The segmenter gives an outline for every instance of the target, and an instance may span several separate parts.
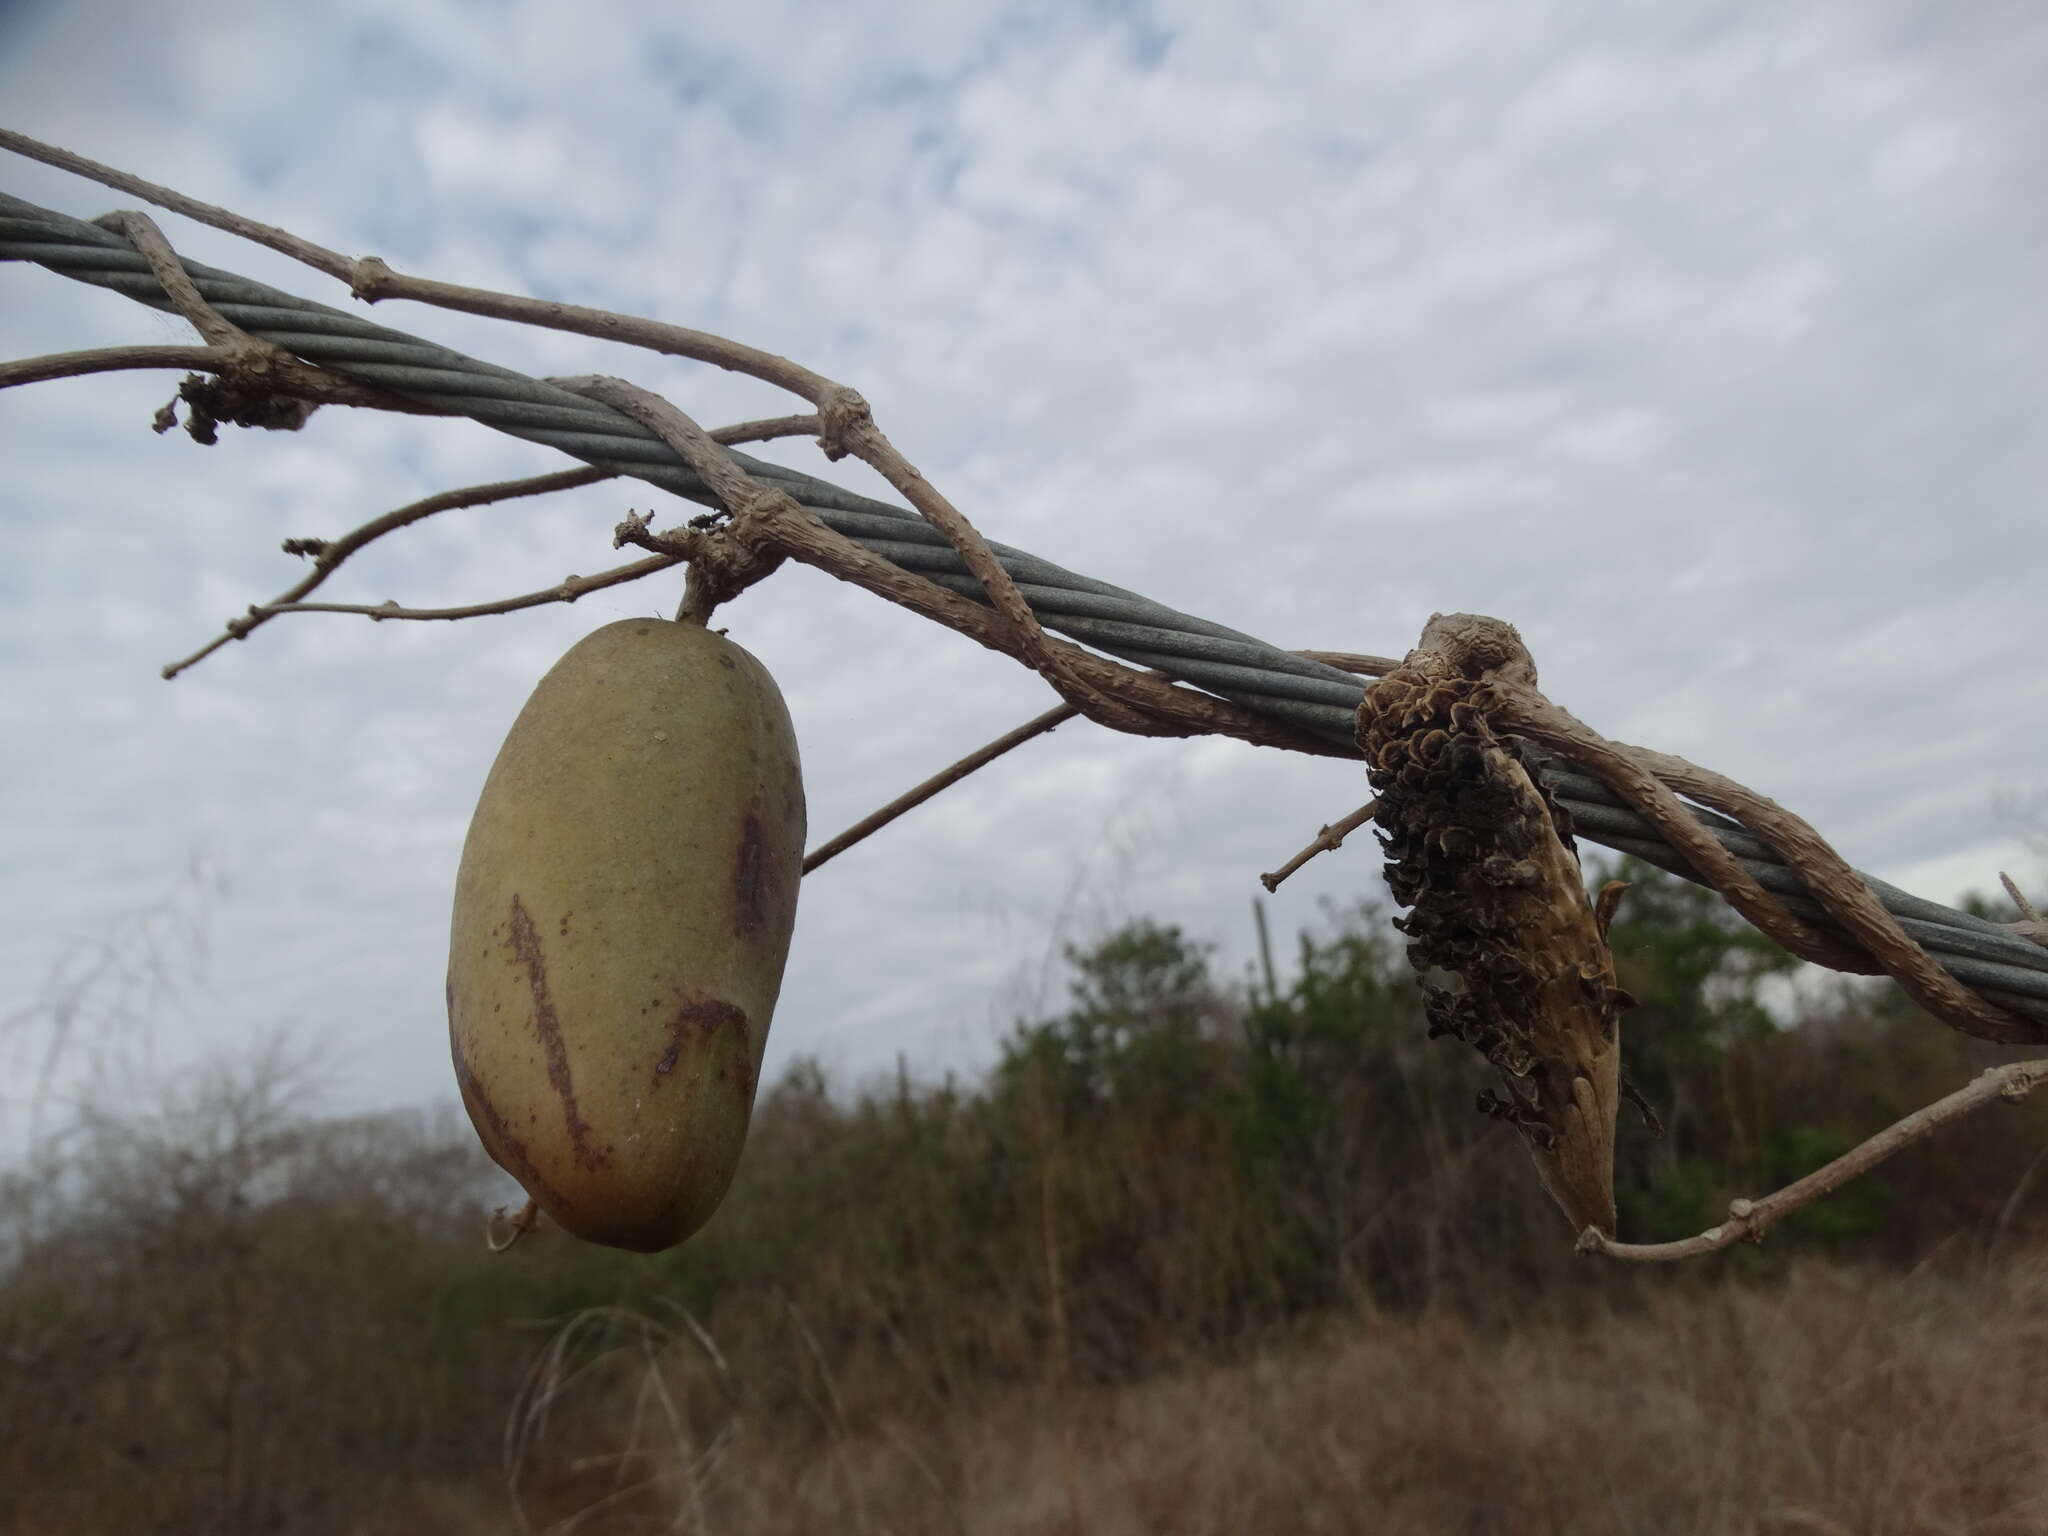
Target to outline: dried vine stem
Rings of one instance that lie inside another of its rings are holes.
[[[349,284],[353,295],[370,303],[389,298],[411,299],[450,309],[619,341],[741,372],[796,393],[818,409],[828,458],[851,453],[874,468],[949,540],[1016,637],[1013,654],[1047,679],[1062,698],[1103,723],[1136,734],[1176,734],[1095,681],[1051,640],[975,528],[881,433],[865,400],[856,392],[789,359],[705,332],[589,307],[550,302],[399,274],[375,256],[350,261],[309,241],[15,133],[0,131],[0,144],[275,249]],[[206,307],[158,235],[165,269],[151,253],[152,269],[188,318]],[[212,314],[213,329],[228,323]],[[703,604],[685,603],[694,614]]]
[[[228,622],[221,634],[189,656],[163,667],[161,676],[172,679],[231,641],[240,640],[271,618],[286,613],[333,612],[360,614],[380,619],[437,620],[505,613],[553,602],[572,602],[589,592],[639,578],[691,558],[686,552],[665,549],[666,559],[636,563],[590,577],[572,576],[548,589],[456,608],[431,609],[405,608],[390,603],[372,606],[307,603],[303,600],[352,555],[373,541],[438,513],[571,489],[617,478],[617,471],[586,467],[515,480],[459,488],[427,497],[374,518],[336,540],[302,539],[287,541],[287,552],[311,555],[315,567],[308,576],[269,602],[249,607],[246,614]],[[735,444],[817,432],[817,418],[811,414],[737,423],[708,433],[717,444]]]
[[[976,531],[881,434],[860,395],[784,358],[704,333],[621,315],[401,277],[379,261],[349,261],[310,242],[16,134],[0,133],[0,144],[138,195],[284,252],[350,283],[368,299],[397,296],[625,341],[743,371],[801,394],[815,405],[820,440],[831,457],[853,452],[878,470],[939,530],[981,582],[990,603],[1011,629],[1011,643],[998,647],[1040,671],[1070,703],[1122,730],[1159,729],[1122,701],[1113,682],[1099,682],[1074,656],[1087,654],[1051,643]],[[1977,1000],[1932,964],[1810,832],[1769,802],[1702,775],[1699,797],[1715,804],[1717,789],[1741,801],[1759,833],[1787,856],[1789,844],[1804,844],[1816,865],[1833,871],[1841,892],[1820,891],[1824,904],[1863,945],[1889,952],[1888,965],[1920,1002],[1975,1031],[2006,1039],[2016,1026],[2003,1011]],[[1636,780],[1624,797],[1679,847],[1744,915],[1792,952],[1842,969],[1869,971],[1871,964],[1848,945],[1824,939],[1777,904],[1667,796],[1659,796],[1654,774]],[[141,248],[175,305],[224,349],[247,343],[201,301],[152,224],[136,214],[108,218]],[[1322,651],[1317,659],[1368,674],[1387,670],[1388,659]],[[376,610],[378,616],[503,610],[487,604],[461,610],[406,610],[389,603]],[[285,602],[255,613],[310,611],[316,606]],[[1666,776],[1696,769],[1670,758],[1661,763]],[[1612,758],[1606,776],[1630,777],[1629,766]],[[700,594],[693,611],[716,599]]]
[[[0,130],[0,146],[101,182],[274,249],[349,283],[353,295],[370,303],[387,298],[409,298],[445,308],[619,341],[741,372],[799,395],[815,406],[822,423],[821,440],[830,459],[852,454],[875,469],[949,540],[1015,637],[1007,652],[1033,668],[1065,699],[1104,724],[1133,734],[1182,735],[1072,661],[1070,648],[1050,638],[972,524],[894,446],[877,426],[867,403],[857,392],[784,357],[708,333],[624,314],[406,276],[374,256],[350,261],[309,241],[18,134]]]
[[[0,128],[0,146],[28,158],[128,193],[176,213],[278,251],[315,268],[338,276],[349,264],[346,258],[276,227],[254,221],[13,130]]]
[[[1965,1032],[2005,1044],[2039,1040],[2042,1028],[1975,995],[1943,971],[1882,906],[1861,879],[1808,823],[1768,798],[1678,757],[1611,742],[1535,690],[1533,664],[1527,681],[1501,679],[1491,691],[1486,710],[1505,728],[1560,753],[1602,780],[1689,858],[1706,881],[1747,919],[1788,951],[1842,971],[1888,974],[1926,1011]],[[1867,954],[1824,936],[1786,911],[1683,807],[1674,789],[1732,816],[1774,850]],[[1514,636],[1513,626],[1486,620]]]
[[[941,531],[982,583],[994,612],[882,560],[811,519],[786,497],[770,491],[744,542],[771,539],[784,552],[938,622],[1039,671],[1069,703],[1114,728],[1141,734],[1182,735],[1212,732],[1318,755],[1347,756],[1339,746],[1216,697],[1167,683],[1046,634],[972,525],[886,440],[859,394],[783,357],[706,333],[621,314],[402,276],[374,257],[356,262],[289,233],[10,131],[0,130],[0,146],[100,182],[273,249],[346,282],[365,300],[404,296],[444,307],[620,341],[742,372],[798,394],[817,408],[817,431],[829,457],[852,453],[875,468]],[[252,619],[285,612],[344,611],[380,618],[449,617],[504,611],[549,600],[540,593],[451,611],[285,602],[252,610]],[[566,582],[556,589],[566,601],[578,590]]]
[[[1183,734],[1161,726],[1068,663],[1064,649],[1047,635],[1012,580],[967,518],[900,454],[877,427],[867,402],[855,391],[838,386],[818,405],[826,426],[824,445],[829,459],[851,453],[883,475],[925,519],[940,530],[984,590],[1013,635],[1017,657],[1047,680],[1062,698],[1099,723],[1134,734],[1157,735]]]
[[[223,317],[199,292],[154,221],[136,210],[107,213],[92,222],[128,240],[144,258],[178,313],[199,332],[214,360],[201,365],[231,383],[241,405],[283,396],[300,403],[306,415],[320,403],[343,403],[401,408],[403,403],[383,393],[343,380],[299,359],[278,346],[248,335]],[[303,424],[303,415],[283,420],[285,425]]]
[[[782,503],[795,507],[786,495],[763,488],[696,422],[659,396],[618,378],[591,376],[550,381],[621,411],[655,432],[688,462],[724,505],[732,520],[724,529],[688,531],[699,535],[690,554],[689,584],[677,620],[704,625],[717,605],[772,573],[785,557],[765,535],[765,524],[783,510]],[[632,540],[630,530],[647,531],[651,516],[619,524],[614,543]],[[674,549],[676,535],[668,534],[664,547]]]
[[[691,463],[729,506],[738,503],[731,532],[743,542],[767,546],[955,630],[1015,660],[1026,661],[1018,635],[988,608],[886,561],[823,525],[784,493],[755,481],[724,455],[707,448],[701,429],[674,405],[625,381],[595,378],[554,381],[629,413]],[[1301,733],[1226,700],[1173,685],[1157,675],[1136,671],[1065,641],[1048,637],[1048,645],[1072,675],[1100,693],[1111,693],[1151,717],[1147,734],[1228,734],[1250,742],[1333,756],[1349,756],[1339,745]],[[628,520],[616,529],[616,540],[663,552],[672,552],[674,533],[654,533],[644,520]],[[702,466],[719,459],[714,476]]]
[[[549,604],[572,603],[594,591],[635,581],[682,563],[686,556],[662,555],[589,576],[569,575],[554,585],[527,593],[466,605],[438,608],[412,608],[388,600],[381,604],[298,602],[252,607],[250,618],[260,621],[286,613],[323,613],[362,616],[377,621],[448,621],[503,614]]]
[[[660,352],[688,357],[763,379],[816,402],[831,383],[788,359],[707,333],[633,316],[408,276],[375,257],[352,259],[297,235],[10,130],[0,129],[0,147],[127,193],[188,218],[274,250],[349,285],[354,296],[372,303],[389,298],[411,299],[449,309],[629,343]]]
[[[1280,884],[1315,856],[1323,852],[1333,852],[1342,846],[1346,837],[1373,817],[1380,803],[1374,799],[1337,822],[1323,826],[1317,837],[1277,871],[1261,874],[1259,879],[1269,893],[1276,892]]]
[[[801,435],[817,436],[822,430],[820,419],[814,412],[740,423],[711,431],[709,435],[714,442],[725,445],[735,445]]]
[[[1757,1244],[1776,1223],[1867,1172],[1905,1148],[1989,1104],[2020,1101],[2048,1076],[2048,1060],[2031,1060],[1987,1070],[1967,1086],[1907,1116],[1849,1152],[1767,1197],[1732,1201],[1728,1220],[1689,1239],[1653,1244],[1623,1244],[1591,1226],[1581,1233],[1578,1251],[1637,1262],[1670,1262],[1702,1256],[1745,1241]]]
[[[199,293],[154,221],[138,211],[114,211],[90,221],[127,239],[145,257],[157,281],[181,316],[186,319],[209,345],[226,354],[245,347],[262,350],[276,358],[304,366],[281,349],[258,342],[224,319]]]
[[[115,371],[158,369],[212,370],[220,361],[219,354],[211,347],[187,344],[118,346],[51,354],[0,363],[0,389],[27,384]]]
[[[312,554],[314,568],[306,577],[266,604],[253,605],[244,616],[228,622],[223,633],[189,656],[162,668],[162,677],[172,679],[231,641],[245,639],[250,632],[281,612],[336,611],[331,605],[308,605],[302,601],[352,555],[376,539],[444,511],[568,489],[613,478],[611,472],[587,468],[512,481],[480,485],[439,493],[377,517],[335,540],[299,539],[287,542],[287,552]],[[372,614],[396,618],[399,614]],[[365,611],[346,607],[340,611]]]
[[[989,609],[892,564],[815,521],[792,503],[763,520],[762,529],[793,557],[955,631],[996,652],[1021,661],[1013,638]],[[1221,733],[1254,744],[1341,758],[1353,755],[1338,744],[1294,729],[1222,698],[1173,685],[1161,678],[1129,669],[1057,638],[1053,642],[1075,669],[1100,686],[1118,688],[1129,702],[1181,727],[1179,734]]]
[[[801,873],[805,875],[882,829],[900,816],[1008,752],[1076,717],[1081,712],[1072,704],[1063,704],[1038,716],[984,745],[880,808],[807,854],[802,862]]]
[[[178,313],[200,333],[205,346],[131,346],[48,355],[0,364],[0,388],[118,370],[179,367],[216,373],[227,396],[215,404],[215,417],[238,417],[268,403],[267,425],[297,427],[319,404],[340,404],[412,414],[443,415],[446,411],[396,397],[332,374],[240,330],[218,313],[199,293],[154,221],[138,211],[115,211],[91,222],[127,239],[143,257]],[[275,403],[281,398],[298,404],[298,413],[279,412]],[[168,410],[158,418],[159,431],[172,424]],[[212,440],[202,431],[194,431],[201,442]],[[0,129],[0,143],[12,137]]]
[[[440,417],[455,414],[440,407],[385,393],[293,359],[304,371],[283,377],[252,370],[247,362],[212,346],[174,345],[119,346],[38,356],[0,363],[0,388],[115,371],[182,369],[215,373],[248,398],[279,397],[310,403],[358,407],[403,414]]]

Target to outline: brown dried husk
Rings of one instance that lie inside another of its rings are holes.
[[[1454,1036],[1472,1046],[1497,1070],[1505,1094],[1480,1093],[1480,1108],[1513,1124],[1528,1146],[1543,1184],[1575,1226],[1614,1233],[1613,1150],[1620,1085],[1620,1012],[1633,1001],[1617,986],[1605,929],[1612,901],[1588,898],[1565,809],[1546,795],[1511,738],[1496,735],[1487,722],[1491,678],[1533,687],[1535,670],[1512,625],[1467,615],[1437,615],[1423,634],[1423,645],[1366,692],[1357,716],[1357,736],[1379,804],[1376,820],[1392,894],[1409,912],[1397,921],[1423,988],[1430,1034]]]

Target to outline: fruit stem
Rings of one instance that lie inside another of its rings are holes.
[[[716,583],[705,580],[699,563],[693,561],[687,568],[685,593],[675,616],[676,622],[706,626],[722,595],[716,589]]]

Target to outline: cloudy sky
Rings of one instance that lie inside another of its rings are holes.
[[[1582,5],[1169,6],[397,4],[191,8],[0,3],[0,114],[6,125],[405,271],[662,317],[782,352],[864,390],[893,439],[993,537],[1282,644],[1401,653],[1433,610],[1490,612],[1520,625],[1552,696],[1609,735],[1694,757],[1806,813],[1856,864],[1940,899],[2042,869],[1999,799],[2048,796],[2042,629],[2048,471],[2048,14],[2028,5]],[[129,1022],[170,1063],[284,1033],[327,1050],[329,1109],[451,1098],[441,1000],[449,891],[467,817],[500,738],[534,681],[580,634],[619,617],[672,610],[678,579],[503,618],[429,627],[290,616],[169,684],[156,671],[297,576],[281,538],[332,534],[431,491],[566,463],[473,425],[326,411],[297,436],[231,431],[212,450],[147,428],[176,376],[129,373],[0,395],[0,1014],[31,1010],[94,943],[133,958],[152,908],[204,920],[206,964]],[[1227,975],[1248,963],[1255,878],[1368,795],[1357,768],[1219,741],[1136,741],[1076,722],[960,787],[808,881],[769,1066],[814,1053],[846,1075],[974,1067],[1010,1019],[1059,1001],[1059,947],[1142,912],[1215,940]],[[1052,701],[1025,671],[849,588],[792,568],[720,615],[782,682],[803,746],[814,842]],[[372,549],[328,589],[344,601],[469,602],[613,565],[612,524],[663,495],[624,483],[439,519]],[[759,385],[596,342],[392,303],[375,318],[529,373],[626,373],[711,423],[794,408]],[[0,266],[0,355],[180,339],[181,323],[30,266]],[[1378,885],[1364,838],[1298,876],[1269,905],[1283,936]],[[337,284],[221,234],[160,216],[186,254],[339,305]],[[84,217],[131,200],[4,154],[0,190]]]

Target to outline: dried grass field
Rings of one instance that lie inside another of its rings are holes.
[[[981,1080],[838,1085],[804,1062],[763,1091],[737,1186],[701,1236],[653,1258],[588,1247],[546,1230],[495,1256],[481,1242],[485,1207],[506,1195],[456,1110],[320,1120],[302,1106],[303,1070],[279,1052],[79,1109],[0,1184],[0,1529],[26,1536],[106,1532],[1234,1532],[2048,1532],[2048,1224],[2041,1209],[2042,1105],[1999,1106],[1908,1152],[1748,1247],[1675,1268],[1580,1258],[1510,1130],[1475,1113],[1470,1053],[1424,1038],[1414,988],[1382,914],[1360,909],[1303,939],[1281,986],[1234,986],[1215,977],[1205,948],[1172,928],[1139,922],[1073,952],[1066,1010],[1018,1024]],[[1626,1126],[1617,1180],[1623,1231],[1654,1239],[1699,1231],[1739,1195],[1771,1189],[2000,1058],[1865,985],[1805,989],[1792,1011],[1766,1001],[1785,964],[1732,923],[1711,895],[1641,874],[1616,927],[1633,1075],[1664,1127]]]

